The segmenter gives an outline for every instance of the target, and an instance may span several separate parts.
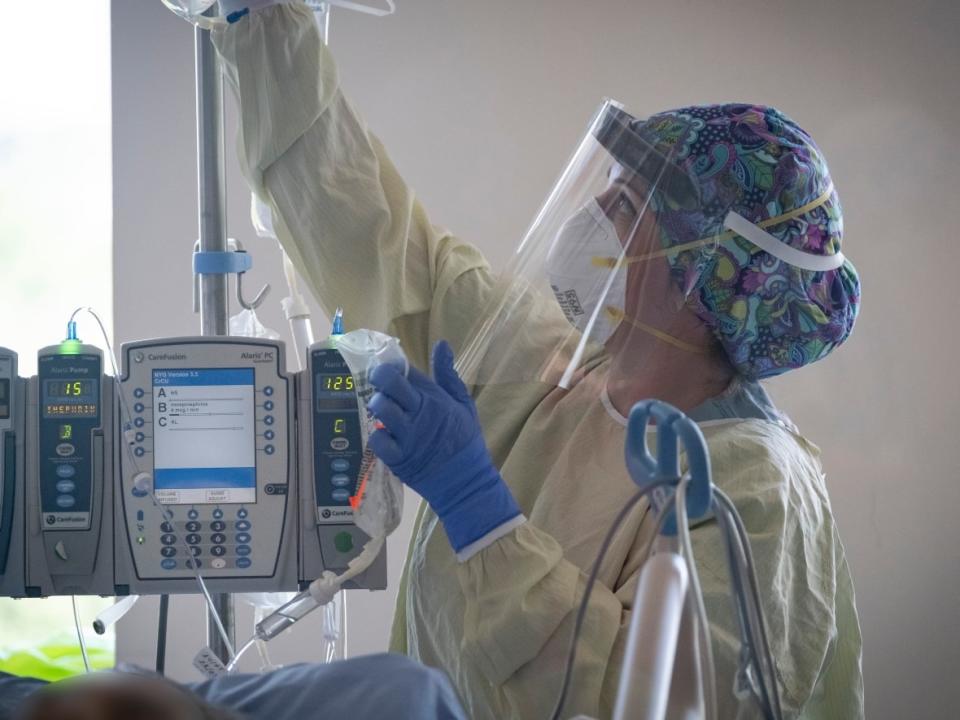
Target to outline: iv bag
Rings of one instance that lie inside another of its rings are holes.
[[[263,338],[273,340],[277,340],[281,339],[280,334],[275,331],[264,326],[259,320],[254,309],[244,309],[237,314],[231,317],[229,321],[229,331],[231,336],[238,337]]]
[[[226,21],[222,19],[204,15],[206,11],[216,4],[216,0],[161,0],[165,6],[178,16],[203,29],[209,30]]]
[[[386,537],[398,526],[402,517],[403,503],[403,485],[390,471],[367,447],[368,437],[380,426],[366,406],[376,390],[369,381],[370,373],[381,364],[388,363],[401,367],[405,375],[410,367],[397,338],[373,330],[359,329],[337,337],[337,348],[350,369],[354,378],[361,418],[361,434],[364,450],[357,490],[354,521],[358,527],[372,537]]]

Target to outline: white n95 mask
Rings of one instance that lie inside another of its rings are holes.
[[[594,262],[595,258],[619,257],[623,252],[615,227],[595,198],[591,200],[564,223],[548,253],[546,267],[551,288],[567,320],[582,333],[589,334],[591,341],[604,345],[622,321],[626,298],[626,269],[625,264],[613,271]],[[605,312],[608,307],[615,312]]]

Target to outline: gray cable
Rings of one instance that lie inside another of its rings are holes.
[[[667,479],[655,483],[636,493],[619,512],[602,543],[591,570],[577,614],[561,688],[550,720],[559,720],[568,695],[575,663],[578,643],[590,598],[598,576],[600,566],[610,546],[617,531],[631,511],[644,496],[659,488],[673,485],[675,480]],[[658,535],[673,504],[673,496],[659,513],[654,540]],[[649,556],[653,542],[647,546],[645,558]]]
[[[755,664],[761,675],[760,684],[767,715],[775,720],[782,718],[782,709],[776,675],[776,669],[770,648],[756,577],[755,565],[748,536],[743,522],[730,498],[718,488],[714,488],[714,496],[725,511],[723,519],[731,525],[740,546],[740,560],[744,566],[754,618],[756,622],[758,638],[753,638],[753,628],[749,626],[750,642],[750,650],[753,655]],[[748,625],[752,626],[748,613],[747,617]],[[742,577],[739,581],[742,591]]]
[[[82,658],[86,673],[90,674],[91,668],[84,636],[82,631],[77,604],[76,596],[71,596],[72,607],[76,631],[79,642]]]
[[[735,529],[727,507],[714,499],[714,509],[724,542],[733,593],[733,603],[736,614],[741,643],[740,668],[753,666],[759,673],[761,669],[755,660],[756,656],[753,626],[746,603],[747,591],[744,585],[742,564],[743,550],[739,535]],[[753,688],[749,675],[746,680],[767,720],[771,719],[770,703],[765,687]]]

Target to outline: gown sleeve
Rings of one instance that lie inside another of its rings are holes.
[[[238,150],[242,169],[253,190],[273,211],[275,229],[283,246],[328,315],[339,305],[344,307],[346,328],[375,328],[399,337],[411,361],[425,368],[433,341],[444,337],[458,350],[493,286],[488,265],[479,250],[431,224],[419,201],[394,167],[381,144],[341,92],[333,59],[322,41],[311,11],[303,4],[281,4],[255,12],[214,33],[214,42],[239,108]]]

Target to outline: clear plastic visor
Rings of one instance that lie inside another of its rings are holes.
[[[538,382],[570,388],[580,374],[612,354],[662,343],[682,351],[686,333],[681,325],[692,321],[684,312],[684,284],[673,279],[657,221],[657,209],[667,205],[692,209],[698,206],[697,184],[674,162],[673,149],[613,101],[606,101],[599,109],[581,142],[503,273],[499,276],[459,358],[459,369],[465,380],[476,386],[504,383]]]

